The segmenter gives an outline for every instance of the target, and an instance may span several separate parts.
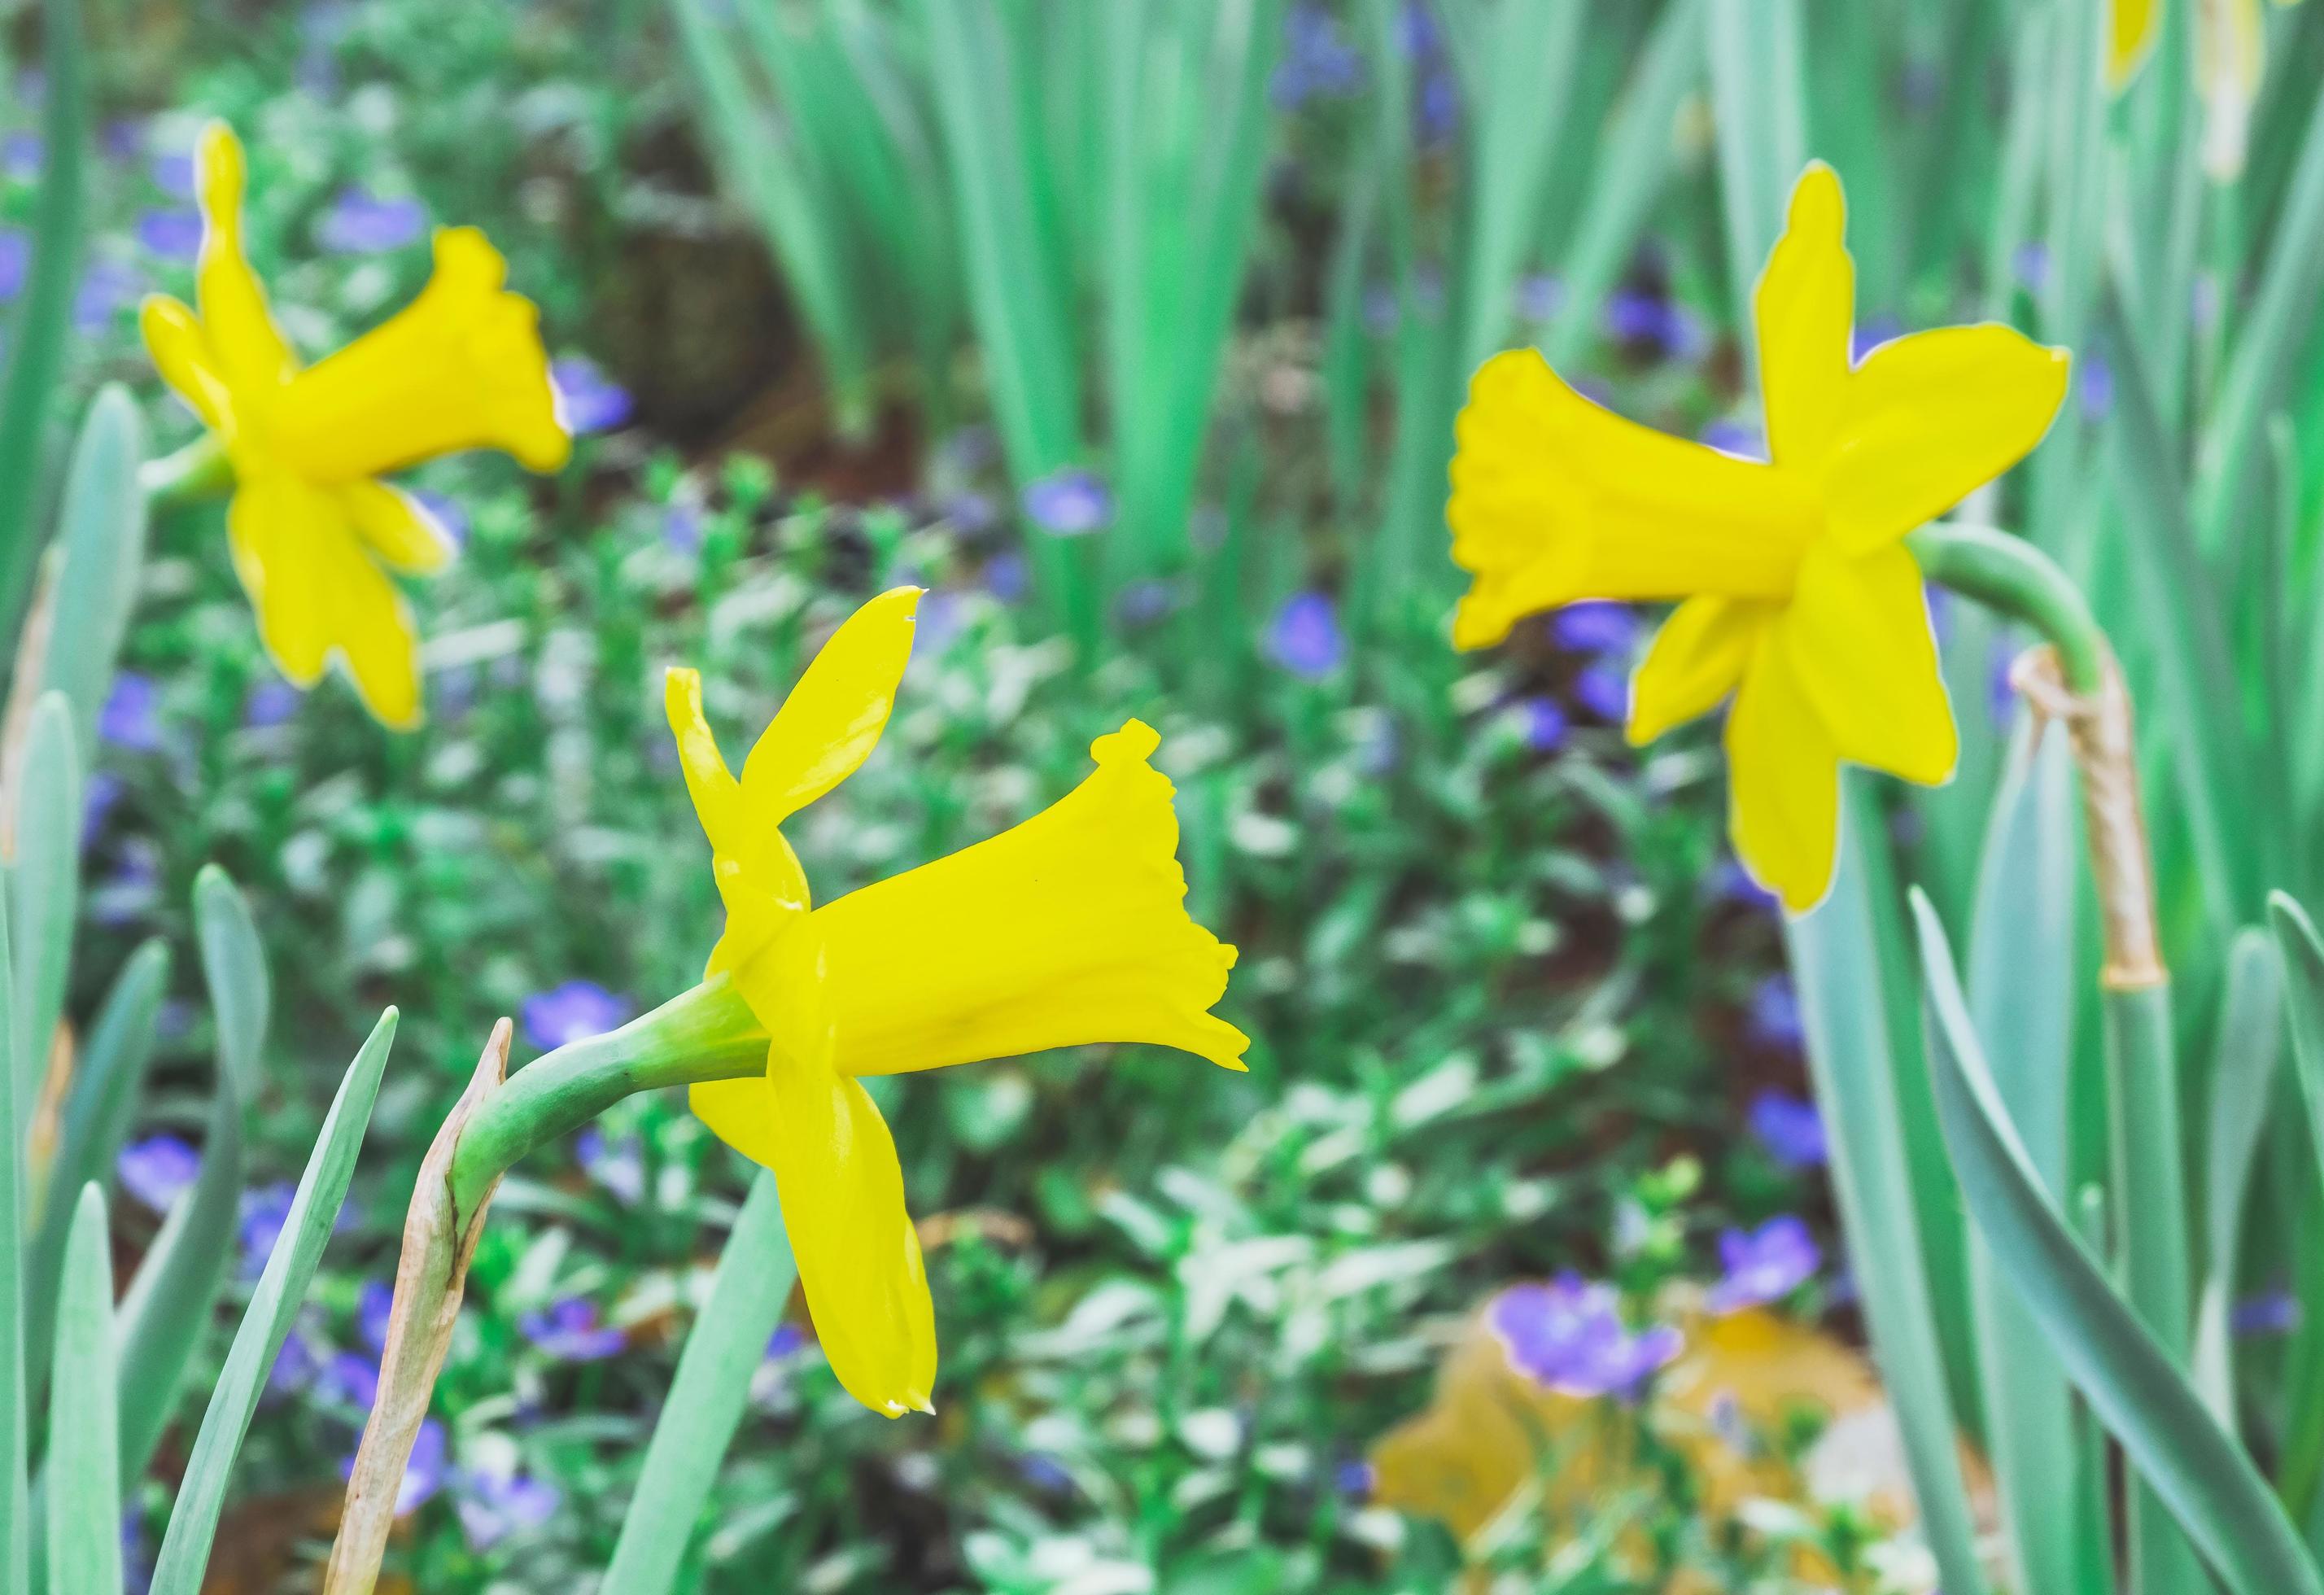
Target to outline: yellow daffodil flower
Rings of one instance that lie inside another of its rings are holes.
[[[924,1070],[1067,1046],[1106,1041],[1164,1044],[1239,1071],[1248,1038],[1207,1010],[1222,996],[1236,954],[1186,915],[1170,781],[1148,763],[1160,739],[1135,719],[1092,745],[1097,770],[1051,807],[994,838],[816,908],[780,824],[853,774],[881,738],[910,650],[918,589],[899,587],[868,602],[824,646],[750,754],[739,779],[727,770],[705,718],[697,673],[670,670],[666,702],[689,793],[708,836],[727,921],[706,973],[728,972],[770,1038],[765,1075],[693,1086],[691,1107],[726,1143],[773,1173],[817,1337],[838,1379],[864,1406],[890,1416],[930,1407],[936,1358],[932,1305],[890,1132],[858,1077]]]
[[[415,303],[315,366],[303,368],[273,320],[264,290],[244,254],[240,223],[245,172],[242,146],[226,125],[213,123],[199,137],[194,170],[204,226],[196,274],[198,310],[169,296],[149,296],[142,309],[143,337],[161,376],[220,441],[236,480],[227,521],[233,558],[271,658],[295,686],[311,687],[336,654],[371,714],[391,727],[415,725],[422,708],[412,614],[386,571],[432,574],[448,563],[455,548],[446,530],[415,498],[377,478],[430,457],[473,447],[500,447],[535,471],[554,470],[567,460],[571,440],[558,417],[534,306],[503,288],[505,261],[475,228],[439,229],[434,236],[435,272]]]
[[[2192,65],[2196,88],[2205,105],[2204,161],[2207,172],[2220,181],[2232,180],[2243,171],[2251,116],[2265,70],[2265,14],[2262,0],[2195,0]],[[2110,0],[2107,62],[2109,85],[2119,92],[2134,78],[2154,46],[2163,14],[2163,0]],[[2281,6],[2297,0],[2274,0]]]
[[[1829,888],[1836,848],[1839,762],[1845,759],[1930,785],[1948,779],[1956,762],[1956,730],[1940,671],[1919,570],[1902,538],[2024,456],[2048,429],[2066,391],[2068,357],[1997,324],[1951,327],[1895,338],[1850,365],[1854,266],[1843,245],[1844,200],[1836,173],[1814,162],[1794,190],[1787,226],[1757,285],[1755,303],[1771,464],[1746,460],[1637,426],[1582,398],[1531,349],[1498,355],[1478,372],[1460,420],[1449,509],[1455,561],[1475,576],[1454,620],[1454,643],[1468,650],[1498,642],[1521,616],[1585,599],[1680,600],[1633,679],[1628,734],[1638,744],[1737,696],[1727,726],[1734,843],[1748,869],[1796,912],[1812,906]]]

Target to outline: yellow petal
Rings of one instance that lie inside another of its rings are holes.
[[[1848,411],[1825,468],[1824,493],[1831,535],[1844,552],[1861,553],[1898,538],[1950,508],[2023,458],[2043,438],[2066,395],[2070,362],[2067,352],[2037,345],[2006,326],[1982,324],[1916,333],[1886,343],[1871,353],[1850,378]]]
[[[393,568],[417,574],[431,574],[442,570],[454,558],[457,548],[448,530],[414,496],[392,485],[362,480],[337,490],[354,529],[374,555]]]
[[[1779,896],[1793,913],[1803,913],[1829,890],[1836,857],[1840,758],[1830,735],[1791,668],[1788,650],[1771,633],[1754,652],[1727,724],[1725,741],[1730,770],[1730,826],[1738,855],[1755,880]]]
[[[1238,1070],[1249,1038],[1207,1011],[1223,995],[1235,953],[1186,915],[1170,782],[1147,762],[1159,737],[1134,720],[1092,745],[1098,769],[1062,800],[1011,830],[935,862],[838,899],[814,912],[807,925],[818,945],[838,1069],[851,1074],[902,1073],[1091,1042],[1142,1042],[1175,1047]],[[779,1014],[782,997],[761,991],[752,1004]],[[757,982],[756,966],[736,973],[748,996]]]
[[[2109,86],[2119,91],[2135,74],[2154,43],[2163,0],[2110,0],[2107,72]]]
[[[2204,168],[2214,181],[2230,182],[2241,176],[2247,151],[2250,123],[2264,71],[2264,14],[2258,0],[2199,0],[2195,14],[2195,79],[2204,104]]]
[[[558,419],[534,305],[503,288],[506,263],[474,228],[450,228],[435,235],[435,272],[417,300],[389,321],[292,380],[277,408],[269,439],[287,466],[318,482],[346,482],[383,474],[429,457],[474,447],[503,448],[532,470],[555,470],[569,455],[570,438]]]
[[[1643,745],[1673,727],[1710,711],[1735,689],[1775,606],[1766,602],[1707,595],[1689,599],[1675,609],[1661,629],[1634,675],[1628,736],[1632,745]]]
[[[1841,415],[1850,364],[1854,289],[1853,263],[1844,246],[1845,202],[1840,180],[1830,165],[1812,161],[1797,181],[1790,201],[1788,221],[1757,285],[1755,307],[1770,458],[1779,466],[1812,472],[1821,464]]]
[[[753,824],[773,825],[828,792],[858,769],[882,735],[900,678],[910,658],[917,606],[923,589],[907,585],[890,590],[861,605],[819,650],[748,757],[742,779],[743,800]]]
[[[228,509],[229,540],[235,567],[257,614],[262,640],[286,678],[303,688],[313,685],[334,653],[342,658],[359,696],[374,717],[394,728],[416,725],[420,711],[416,629],[407,604],[360,544],[341,502],[332,493],[289,475],[271,475],[241,483]]]
[[[892,1418],[911,1410],[930,1412],[937,1355],[933,1311],[920,1248],[906,1207],[899,1164],[889,1129],[860,1083],[825,1067],[775,1057],[765,1077],[696,1085],[689,1093],[690,1106],[722,1139],[775,1175],[785,1223],[819,1342],[839,1382],[863,1406]]]
[[[724,761],[704,713],[700,673],[693,668],[670,668],[665,675],[665,706],[689,796],[714,849],[729,846],[740,834],[740,788]]]
[[[1459,422],[1448,511],[1455,561],[1476,578],[1454,621],[1455,645],[1474,649],[1499,641],[1522,615],[1585,598],[1669,599],[1705,593],[1778,598],[1787,593],[1795,562],[1817,530],[1817,510],[1804,478],[1637,426],[1584,399],[1557,377],[1536,351],[1520,349],[1497,355],[1478,371]]]
[[[672,668],[665,675],[665,704],[688,792],[713,849],[714,876],[728,911],[728,924],[707,965],[709,974],[729,970],[753,958],[789,917],[809,906],[808,887],[797,859],[773,817],[753,812],[724,761],[704,713],[700,676],[696,670]]]
[[[241,207],[246,179],[242,146],[223,122],[212,122],[200,134],[195,153],[195,191],[205,226],[197,264],[197,301],[203,328],[229,387],[264,388],[284,382],[297,370],[297,361],[272,317],[265,292],[247,258],[242,235]]]
[[[230,393],[217,358],[191,308],[171,297],[156,295],[147,297],[141,306],[140,327],[149,355],[161,378],[212,430],[223,433],[232,430],[234,413]]]
[[[1890,545],[1853,559],[1827,546],[1812,550],[1803,563],[1797,594],[1777,627],[1794,676],[1823,722],[1840,757],[1931,786],[1950,779],[1958,759],[1958,742],[1918,566],[1902,545]]]

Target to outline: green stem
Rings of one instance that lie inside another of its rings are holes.
[[[638,1092],[756,1074],[763,1069],[768,1036],[727,976],[721,973],[614,1031],[561,1046],[513,1075],[486,1101],[462,1133],[453,1157],[450,1182],[459,1228],[502,1176],[533,1149],[585,1124],[621,1099]]]
[[[1924,525],[1907,536],[1905,545],[1929,579],[2003,612],[2035,628],[2056,647],[2068,686],[2080,695],[2094,692],[2105,683],[2107,642],[2080,591],[2056,563],[2025,539],[1989,527],[1940,522]]]
[[[208,432],[168,456],[146,461],[139,470],[139,484],[152,508],[164,508],[207,498],[223,497],[231,492],[236,479],[224,447],[214,434]]]

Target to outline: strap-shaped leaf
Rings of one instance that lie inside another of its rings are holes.
[[[23,1214],[21,1210],[23,1139],[17,1093],[7,1086],[18,1073],[16,1054],[23,1045],[12,980],[0,977],[0,1577],[12,1590],[27,1587],[32,1538],[27,1475],[27,1394],[23,1371]],[[11,928],[7,894],[0,891],[0,974],[11,969]]]
[[[122,1498],[118,1466],[112,1268],[104,1190],[93,1181],[84,1187],[74,1208],[64,1276],[54,1322],[58,1358],[51,1397],[46,1481],[48,1585],[51,1595],[117,1595],[123,1587],[121,1526]]]
[[[236,1332],[193,1443],[152,1581],[152,1595],[198,1595],[236,1457],[271,1370],[306,1295],[345,1198],[393,1039],[398,1012],[390,1007],[349,1066],[318,1136],[278,1239]]]
[[[142,570],[148,521],[146,494],[137,481],[145,447],[143,422],[127,391],[110,383],[94,400],[76,443],[59,512],[57,540],[60,557],[50,601],[50,626],[41,681],[43,688],[65,693],[84,767],[93,756],[96,722],[111,684]]]
[[[14,862],[9,877],[16,960],[14,975],[18,1016],[25,1053],[15,1061],[19,1122],[27,1125],[49,1064],[51,1039],[64,1003],[78,891],[82,818],[79,759],[74,744],[69,705],[60,693],[44,693],[33,711],[26,739],[14,825]]]
[[[1942,1125],[1972,1216],[2079,1389],[2233,1595],[2324,1595],[2324,1581],[2251,1459],[2217,1423],[2190,1384],[2134,1314],[2047,1197],[2000,1101],[1964,1003],[1946,934],[1924,895],[1914,890],[1912,901],[1921,936],[1930,1058]]]

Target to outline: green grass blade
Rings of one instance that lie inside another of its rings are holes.
[[[343,1076],[281,1231],[229,1350],[192,1446],[151,1581],[152,1595],[198,1595],[238,1451],[274,1362],[300,1307],[346,1196],[395,1033],[398,1012],[389,1008]]]
[[[2020,736],[1997,799],[1979,870],[1969,958],[1969,999],[1980,1033],[2012,1036],[2019,1042],[1995,1083],[2014,1120],[2022,1127],[2038,1174],[2053,1197],[2067,1187],[2068,1086],[2072,1056],[2077,837],[2073,768],[2062,738]],[[2072,1478],[2077,1465],[2070,1393],[2061,1369],[2041,1340],[2024,1306],[1986,1245],[1972,1242],[1970,1275],[1987,1441],[2021,1590],[2071,1591],[2079,1584],[2074,1515],[2060,1509],[2060,1481]]]
[[[724,1249],[707,1304],[691,1331],[654,1431],[603,1588],[632,1595],[668,1595],[674,1586],[721,1465],[743,1416],[753,1371],[762,1364],[797,1273],[772,1175],[759,1173]]]
[[[15,863],[8,877],[13,921],[17,936],[14,995],[26,1052],[15,1061],[18,1122],[28,1125],[50,1063],[51,1043],[64,1006],[78,894],[82,816],[81,780],[69,705],[60,693],[44,693],[35,708],[25,742],[15,821]]]
[[[58,1293],[54,1331],[59,1355],[51,1397],[46,1482],[48,1582],[49,1595],[119,1595],[123,1588],[121,1482],[118,1466],[112,1266],[104,1191],[93,1182],[84,1187],[75,1206],[61,1291]]]
[[[2229,1314],[2235,1293],[2246,1194],[2259,1140],[2274,1094],[2283,1020],[2283,960],[2265,931],[2249,926],[2237,935],[2229,953],[2226,989],[2217,1033],[2204,1162],[2206,1255],[2193,1362],[2199,1387],[2223,1424],[2232,1425],[2235,1407]]]
[[[2308,913],[2290,896],[2277,891],[2268,899],[2270,920],[2282,963],[2296,1077],[2319,1165],[2324,1165],[2324,944]]]
[[[70,1093],[67,1100],[25,1272],[26,1286],[33,1301],[51,1299],[61,1273],[77,1193],[88,1183],[107,1184],[134,1120],[138,1094],[154,1049],[156,1018],[168,984],[171,959],[167,945],[156,937],[141,946],[118,975],[82,1046]],[[50,1357],[49,1325],[35,1322],[28,1324],[29,1387],[42,1388]]]
[[[34,220],[34,243],[31,264],[16,317],[6,331],[6,365],[0,376],[0,620],[12,636],[28,601],[42,541],[42,459],[51,406],[71,325],[72,304],[80,274],[86,201],[84,171],[89,142],[89,86],[78,0],[45,0],[42,7],[45,95],[42,136],[44,157]]]
[[[267,1023],[269,990],[262,947],[246,904],[223,871],[208,865],[198,878],[195,894],[196,928],[217,1035],[217,1069],[199,1174],[146,1255],[122,1305],[122,1456],[125,1478],[141,1476],[171,1417],[185,1369],[214,1309],[235,1249],[244,1155],[243,1105],[256,1093],[259,1054]]]
[[[60,510],[58,541],[61,558],[51,599],[50,629],[42,676],[42,687],[67,695],[83,769],[93,760],[96,720],[111,684],[142,571],[147,532],[147,500],[136,479],[146,449],[142,415],[125,389],[109,383],[92,403],[72,455]]]
[[[28,1491],[28,1389],[24,1377],[25,1310],[22,1265],[25,1186],[23,1131],[16,1093],[0,1090],[0,1578],[12,1591],[27,1588],[32,1535]],[[13,982],[0,979],[0,1066],[12,1077],[17,1073],[14,1055],[26,1045]],[[11,968],[11,916],[5,894],[0,894],[0,971]]]
[[[1857,824],[1844,826],[1839,869],[1830,896],[1813,913],[1786,921],[1787,939],[1799,991],[1812,1074],[1829,1129],[1833,1183],[1877,1361],[1896,1411],[1923,1530],[1948,1590],[1971,1595],[1987,1588],[1975,1547],[1975,1527],[1958,1461],[1956,1423],[1936,1330],[1898,1114],[1876,930]]]
[[[2218,1424],[2186,1378],[2113,1288],[2102,1269],[2060,1217],[2006,1116],[1966,1008],[1942,927],[1923,895],[1914,896],[1927,986],[1929,1050],[1943,1128],[1973,1216],[2076,1384],[2234,1595],[2324,1595],[2324,1583],[2249,1457]]]

